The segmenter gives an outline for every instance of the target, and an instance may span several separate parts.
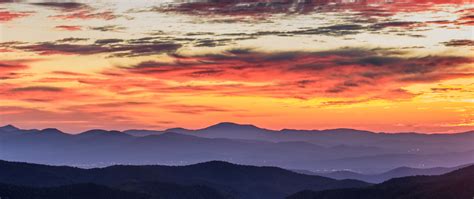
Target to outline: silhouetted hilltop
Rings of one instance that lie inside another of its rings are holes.
[[[1,131],[5,132],[9,132],[16,131],[20,130],[20,129],[14,126],[9,124],[10,125],[7,125],[0,127]]]
[[[127,134],[123,133],[119,131],[110,131],[98,129],[94,129],[92,130],[86,131],[77,135],[77,136],[88,137],[105,136],[130,136]]]

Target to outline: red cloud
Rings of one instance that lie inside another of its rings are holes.
[[[16,12],[4,11],[0,11],[0,23],[2,22],[6,22],[10,21],[14,19],[28,16],[32,14],[32,12]]]
[[[65,25],[64,25],[59,25],[61,26],[55,26],[56,29],[70,31],[78,31],[82,29],[82,26]]]
[[[16,72],[16,71],[23,70],[28,68],[28,66],[29,65],[27,64],[38,60],[7,60],[3,61],[0,61],[0,79],[9,79],[17,77],[18,75]]]

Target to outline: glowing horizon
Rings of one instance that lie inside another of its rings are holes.
[[[16,1],[0,3],[0,125],[12,124],[24,128],[58,128],[67,132],[78,132],[95,128],[120,130],[131,129],[203,128],[220,122],[230,122],[250,124],[269,129],[320,129],[349,128],[382,132],[455,133],[474,130],[474,19],[472,15],[474,5],[471,0],[401,1],[286,1],[223,1],[219,3],[208,3],[204,1],[139,1],[135,2],[119,1],[20,2]]]

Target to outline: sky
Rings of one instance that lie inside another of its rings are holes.
[[[231,122],[251,124],[270,129],[316,129],[351,128],[383,132],[451,133],[474,130],[474,5],[472,0],[298,0],[268,0],[262,1],[228,0],[159,1],[155,0],[118,1],[26,1],[2,0],[0,4],[0,124],[11,124],[23,128],[41,128],[54,127],[74,134],[89,129],[165,129],[174,127],[201,128],[220,122]]]

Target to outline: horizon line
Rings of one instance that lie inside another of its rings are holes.
[[[469,133],[474,132],[474,129],[470,130],[451,133],[440,132],[438,133],[431,133],[412,131],[393,132],[377,131],[367,130],[355,128],[345,127],[336,128],[318,129],[299,129],[289,128],[273,129],[262,127],[252,124],[248,124],[232,122],[219,122],[204,127],[198,128],[193,128],[175,127],[163,129],[159,130],[160,129],[134,128],[130,128],[122,130],[115,129],[99,128],[92,128],[85,130],[78,131],[77,133],[73,133],[66,131],[60,129],[55,127],[39,128],[23,128],[13,124],[0,125],[0,129],[9,126],[22,130],[36,130],[55,129],[67,134],[74,135],[82,134],[82,133],[93,130],[116,131],[123,133],[126,131],[137,130],[148,131],[152,131],[173,132],[172,129],[182,129],[192,131],[197,131],[220,125],[229,124],[243,127],[244,126],[251,126],[258,129],[277,132],[290,131],[320,131],[318,132],[324,131],[345,130],[349,130],[358,131],[376,134],[408,134],[431,135],[449,135]]]

